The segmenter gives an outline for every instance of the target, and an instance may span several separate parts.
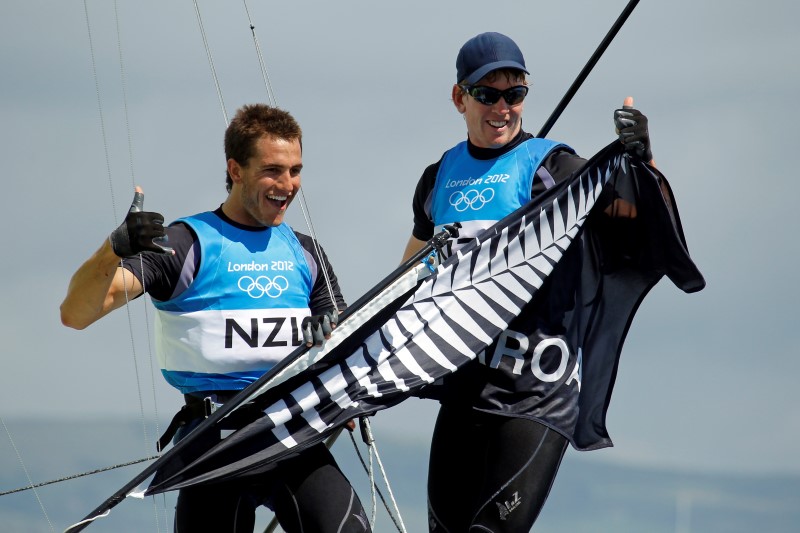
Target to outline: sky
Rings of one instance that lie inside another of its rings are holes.
[[[402,2],[197,2],[203,33],[193,2],[6,0],[0,10],[0,151],[8,196],[0,212],[0,286],[6,303],[1,312],[0,418],[156,416],[164,427],[182,401],[152,366],[152,309],[142,298],[81,332],[62,327],[58,309],[73,273],[120,222],[137,184],[145,190],[145,209],[162,212],[167,220],[217,207],[225,199],[222,140],[227,118],[242,104],[269,100],[250,26],[251,19],[276,103],[296,116],[304,131],[303,191],[315,232],[330,257],[348,301],[354,301],[396,267],[412,227],[411,196],[422,170],[466,136],[465,125],[450,101],[457,51],[468,38],[487,30],[509,34],[524,52],[533,84],[525,105],[524,128],[536,134],[624,7],[625,1],[504,2],[406,0]],[[656,467],[738,473],[800,473],[800,412],[793,403],[800,366],[800,330],[794,305],[800,295],[795,270],[800,253],[795,212],[798,184],[791,160],[798,140],[800,69],[798,62],[800,5],[790,1],[763,3],[722,0],[642,1],[549,134],[588,158],[614,139],[613,112],[627,95],[649,119],[654,159],[673,187],[690,252],[708,282],[705,290],[688,296],[663,279],[643,302],[627,338],[607,421],[615,448],[586,454],[598,460]],[[375,433],[429,440],[437,406],[416,399],[376,415]],[[299,231],[310,232],[296,202],[288,219]],[[208,44],[219,86],[217,90],[204,41]]]

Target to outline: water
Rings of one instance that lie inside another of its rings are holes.
[[[800,533],[800,510],[796,509],[800,492],[800,476],[749,476],[652,470],[607,464],[573,450],[569,451],[535,531],[546,533],[644,533],[751,533],[755,531],[775,533]],[[141,423],[134,420],[5,420],[34,483],[153,455],[153,437],[145,444]],[[40,488],[0,497],[0,531],[11,533],[59,532],[83,517],[137,474],[144,466],[137,465]],[[427,446],[426,441],[377,431],[378,447],[408,532],[426,532],[425,489]],[[85,531],[114,532],[171,531],[174,494],[141,500],[127,499],[115,507],[110,516],[88,527]],[[346,474],[351,479],[367,509],[371,508],[368,479],[357,458],[348,435],[344,432],[332,449]],[[8,437],[3,434],[0,440],[0,492],[29,484]],[[376,533],[396,531],[385,510],[379,510]],[[272,516],[266,511],[259,513],[257,531],[262,531]]]

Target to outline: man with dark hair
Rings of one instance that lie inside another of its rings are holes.
[[[335,275],[318,243],[284,224],[285,212],[300,188],[302,164],[301,129],[290,113],[261,104],[242,107],[225,132],[228,197],[218,209],[186,217],[165,228],[161,214],[142,211],[143,193],[138,187],[127,218],[74,274],[60,312],[64,325],[81,330],[147,290],[156,306],[156,351],[165,379],[184,394],[187,406],[176,416],[177,442],[207,416],[208,405],[221,405],[257,379],[303,343],[319,345],[329,335],[345,305]],[[188,487],[179,491],[175,522],[175,532],[253,532],[256,508],[263,504],[273,509],[283,530],[289,533],[365,532],[371,530],[359,499],[324,444],[318,444],[279,464],[269,472],[241,480]],[[205,438],[203,443],[212,446],[221,439],[218,433]]]

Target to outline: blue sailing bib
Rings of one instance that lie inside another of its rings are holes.
[[[532,138],[499,157],[487,160],[476,159],[469,154],[466,140],[444,154],[437,176],[432,197],[431,214],[438,233],[445,224],[462,223],[459,239],[473,237],[507,215],[530,201],[535,171],[554,147],[565,145],[551,140]]]
[[[302,344],[301,320],[310,314],[309,297],[312,287],[312,276],[301,245],[290,227],[284,224],[261,231],[248,231],[227,223],[210,212],[181,219],[197,234],[201,256],[199,269],[192,284],[179,297],[163,302],[153,302],[157,310],[155,328],[156,350],[165,380],[183,392],[243,389]]]

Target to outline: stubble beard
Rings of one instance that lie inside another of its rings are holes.
[[[264,220],[261,211],[261,203],[260,201],[263,197],[265,202],[267,201],[261,193],[255,190],[244,182],[242,190],[242,205],[246,213],[258,224],[264,227],[273,227],[279,225],[283,220],[283,214],[278,212],[268,220]]]

